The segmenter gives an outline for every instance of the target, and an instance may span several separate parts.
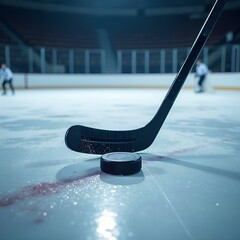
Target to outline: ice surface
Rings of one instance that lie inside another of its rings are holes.
[[[221,92],[198,94],[185,90],[181,92],[162,128],[152,146],[140,153],[143,159],[142,171],[135,175],[123,177],[105,174],[100,171],[98,155],[80,154],[69,150],[64,143],[64,134],[69,126],[77,124],[106,129],[114,129],[118,130],[138,128],[145,125],[155,114],[166,92],[165,90],[139,89],[74,89],[70,90],[37,90],[17,91],[15,95],[1,96],[0,101],[0,222],[0,239],[8,240],[77,239],[137,239],[239,239],[240,193],[240,92]]]

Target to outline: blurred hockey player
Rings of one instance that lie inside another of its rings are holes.
[[[3,90],[3,95],[6,95],[6,85],[7,83],[10,87],[13,95],[15,91],[14,92],[13,82],[12,84],[13,80],[13,73],[10,68],[9,69],[5,63],[2,63],[1,66],[0,72],[0,76],[3,80],[2,86]]]
[[[196,66],[196,72],[195,77],[199,78],[198,79],[198,84],[197,86],[196,93],[199,93],[204,92],[204,82],[206,79],[208,72],[208,68],[206,64],[205,64],[199,59],[198,61],[197,59]]]

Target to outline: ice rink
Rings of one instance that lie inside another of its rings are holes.
[[[99,155],[91,155],[73,152],[65,146],[64,137],[66,131],[71,125],[79,124],[98,128],[123,130],[142,127],[152,119],[165,95],[166,90],[160,89],[74,89],[62,90],[18,90],[15,95],[0,96],[0,105],[0,240],[7,240],[99,240],[123,240],[196,239],[240,240],[240,214],[240,91],[217,91],[212,93],[196,94],[190,90],[182,90],[152,146],[140,153],[143,159],[142,171],[137,174],[129,176],[115,176],[102,173],[99,166]]]

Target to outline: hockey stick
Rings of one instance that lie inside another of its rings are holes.
[[[111,152],[135,152],[143,150],[149,147],[155,139],[179,93],[193,65],[199,55],[222,11],[225,4],[225,0],[216,0],[216,1],[213,7],[201,29],[185,61],[167,93],[162,103],[154,117],[148,124],[141,128],[132,130],[118,131],[98,129],[88,127],[79,125],[74,125],[67,130],[65,137],[65,142],[68,148],[74,151],[92,154],[103,154]]]

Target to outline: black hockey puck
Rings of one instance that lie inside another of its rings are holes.
[[[102,171],[109,174],[116,175],[131,175],[136,173],[140,171],[142,166],[142,160],[141,156],[135,153],[123,152],[114,152],[105,154],[101,157],[100,166]]]

